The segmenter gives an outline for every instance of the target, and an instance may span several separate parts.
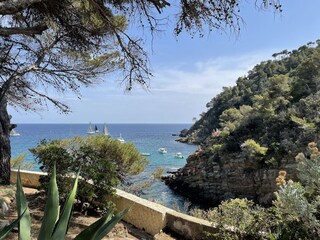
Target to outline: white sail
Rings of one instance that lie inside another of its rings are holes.
[[[106,136],[110,136],[110,134],[107,127],[106,123],[105,122],[103,129],[103,134]]]
[[[87,134],[94,134],[95,132],[95,131],[92,126],[92,125],[90,121],[89,126],[87,132]]]

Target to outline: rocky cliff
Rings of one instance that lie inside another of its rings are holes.
[[[187,163],[184,167],[165,179],[166,184],[179,193],[188,197],[193,201],[209,206],[213,206],[217,205],[223,200],[234,198],[246,198],[251,199],[262,205],[269,205],[274,198],[273,193],[276,189],[275,180],[278,175],[279,168],[270,168],[259,166],[256,164],[248,162],[236,155],[226,157],[222,157],[201,151],[189,156]],[[289,174],[288,178],[295,179],[296,169],[296,164],[294,160],[293,161],[284,163],[282,170],[286,170]]]
[[[175,173],[166,178],[166,182],[170,187],[196,201],[212,205],[218,204],[222,200],[237,197],[245,197],[265,205],[270,204],[276,189],[275,179],[278,175],[279,170],[285,170],[291,179],[296,179],[296,167],[295,156],[304,150],[309,142],[314,141],[319,143],[320,123],[320,92],[318,87],[320,82],[320,48],[318,44],[311,43],[296,50],[290,51],[285,50],[273,55],[274,59],[258,64],[244,77],[239,78],[234,87],[226,88],[207,104],[208,110],[188,131],[184,131],[181,141],[190,143],[191,142],[201,145],[201,149],[188,157],[186,165]]]

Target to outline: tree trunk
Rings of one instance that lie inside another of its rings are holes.
[[[7,110],[7,101],[5,97],[0,103],[0,184],[4,184],[6,185],[10,184],[10,163],[11,155],[10,136],[10,132],[11,126],[10,121],[10,117]]]

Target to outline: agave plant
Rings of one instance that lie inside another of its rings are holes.
[[[44,215],[38,238],[40,240],[61,240],[66,238],[69,222],[73,211],[72,210],[73,204],[76,194],[79,175],[79,171],[75,179],[73,187],[65,203],[61,213],[59,216],[59,195],[56,180],[56,168],[54,167],[50,182],[47,201],[45,206]],[[12,230],[14,227],[18,226],[19,238],[21,240],[31,240],[31,224],[30,213],[27,204],[26,198],[21,184],[20,171],[17,177],[17,188],[16,196],[18,215],[19,216],[14,222],[0,230],[0,240],[4,239]],[[130,209],[125,209],[125,210],[113,216],[113,211],[111,210],[104,216],[85,229],[78,235],[76,236],[75,240],[98,240],[105,236],[122,218]]]

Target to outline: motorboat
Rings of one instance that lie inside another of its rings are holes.
[[[183,154],[181,152],[177,152],[175,155],[175,158],[180,158],[180,159],[184,158]]]
[[[147,152],[142,152],[141,155],[144,156],[150,156],[151,154]]]
[[[161,148],[158,149],[158,152],[162,154],[168,153],[167,152],[166,148],[161,147]]]

